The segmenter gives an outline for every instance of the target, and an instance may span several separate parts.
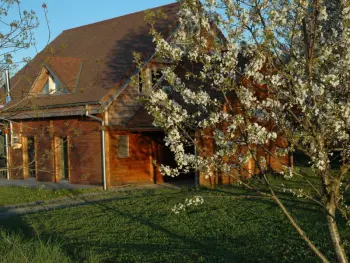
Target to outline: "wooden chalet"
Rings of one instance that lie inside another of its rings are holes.
[[[11,87],[1,90],[4,105],[1,112],[4,117],[3,129],[6,139],[7,179],[24,179],[32,177],[40,181],[56,182],[66,180],[73,184],[102,185],[106,188],[125,184],[144,183],[161,183],[165,180],[157,168],[156,163],[171,164],[175,161],[163,142],[163,132],[152,125],[153,120],[144,109],[140,100],[144,95],[144,91],[156,85],[158,80],[151,74],[166,66],[166,62],[154,59],[155,47],[144,19],[144,11],[127,15],[63,31],[50,45],[41,52],[11,79]],[[155,12],[160,9],[167,15],[166,19],[158,20],[155,25],[158,31],[169,37],[175,28],[176,15],[180,7],[180,3],[174,3],[150,10]],[[138,52],[144,55],[146,63],[140,72],[134,65],[132,52]],[[201,179],[201,184],[212,184],[211,180]]]
[[[65,179],[74,184],[83,184],[102,185],[106,188],[125,184],[149,182],[160,183],[164,180],[155,165],[155,161],[166,163],[169,155],[163,144],[163,132],[152,125],[153,120],[147,113],[139,100],[143,95],[144,90],[157,84],[151,73],[166,65],[153,59],[155,46],[149,33],[149,27],[144,20],[145,11],[127,15],[63,31],[59,36],[11,79],[11,85],[8,95],[5,89],[1,89],[4,107],[1,114],[11,121],[2,123],[7,142],[8,168],[7,178],[12,179],[24,179],[35,176],[36,180],[55,182]],[[175,3],[150,10],[155,12],[161,9],[168,18],[156,21],[156,29],[166,35],[170,35],[174,29],[177,13],[181,4]],[[133,64],[133,52],[142,53],[147,62],[141,72]],[[10,97],[5,105],[5,96]]]

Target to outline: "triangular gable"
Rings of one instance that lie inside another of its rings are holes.
[[[80,74],[82,67],[82,59],[77,58],[57,57],[53,57],[53,56],[48,58],[46,65],[62,82],[62,83],[67,89],[70,93],[74,93],[76,90],[77,85],[79,80]]]
[[[45,62],[42,69],[31,88],[30,93],[39,94],[65,94],[74,93],[76,89],[78,83],[82,65],[82,60],[73,58],[49,57]]]
[[[35,81],[31,88],[30,93],[35,95],[42,94],[52,94],[60,87],[62,82],[46,67],[44,66]]]

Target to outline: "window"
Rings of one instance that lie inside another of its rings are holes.
[[[171,94],[171,86],[163,86],[162,89],[167,95]]]
[[[161,70],[159,69],[145,69],[147,70],[140,71],[138,75],[138,85],[139,83],[138,89],[139,93],[145,93],[146,89],[152,88],[156,85],[163,75]]]
[[[118,158],[124,158],[129,157],[129,136],[127,135],[118,135],[117,138],[117,144]]]
[[[41,94],[53,94],[59,91],[60,85],[60,83],[50,74],[49,74],[41,92]]]
[[[142,93],[144,84],[143,76],[142,76],[143,74],[141,70],[138,75],[138,81],[139,87],[138,85],[139,93]]]
[[[44,94],[48,94],[49,92],[49,81],[46,81],[46,82],[43,89],[41,93]]]
[[[154,87],[158,82],[162,76],[162,71],[159,69],[155,69],[151,71],[151,79],[152,87]]]
[[[24,165],[23,173],[25,178],[28,177],[36,177],[36,146],[35,137],[23,137],[23,167]]]
[[[57,180],[65,179],[69,179],[69,151],[68,138],[66,137],[55,137],[55,152],[56,168]]]

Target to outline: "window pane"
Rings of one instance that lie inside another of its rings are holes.
[[[152,75],[151,73],[152,81],[152,87],[154,87],[158,82],[162,76],[162,71],[159,69],[155,69],[157,70],[152,70]]]
[[[117,143],[118,157],[121,158],[129,157],[129,136],[127,135],[118,135],[117,138]]]
[[[138,82],[139,84],[139,88],[138,86],[139,90],[139,93],[142,93],[143,89],[143,84],[142,71],[140,71],[138,76],[139,76]]]
[[[46,81],[45,86],[44,84],[44,88],[43,88],[41,93],[44,94],[48,94],[49,92],[49,81]]]

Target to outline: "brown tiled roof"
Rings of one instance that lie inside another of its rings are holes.
[[[29,107],[25,105],[35,105],[35,107],[60,106],[70,104],[99,103],[104,96],[116,92],[121,83],[127,79],[134,70],[133,59],[133,52],[140,52],[146,57],[154,53],[154,44],[149,33],[149,27],[144,21],[145,12],[139,12],[79,27],[64,31],[50,43],[49,47],[45,49],[36,56],[11,79],[11,92],[12,100],[7,107],[11,109]],[[28,97],[28,93],[33,83],[45,64],[52,68],[55,74],[70,86],[77,84],[76,90],[74,94]],[[162,9],[168,18],[156,21],[156,29],[165,35],[169,35],[176,22],[175,18],[180,6],[179,2],[151,9],[153,12]],[[79,79],[77,73],[78,69],[80,73]]]

